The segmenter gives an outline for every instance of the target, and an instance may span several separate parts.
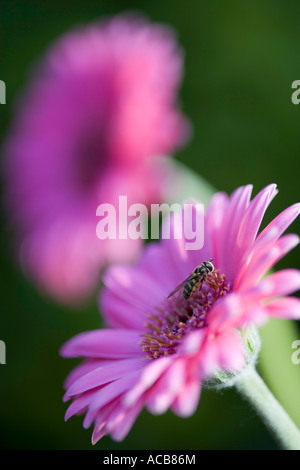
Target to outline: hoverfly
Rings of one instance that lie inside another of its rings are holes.
[[[175,294],[180,288],[184,286],[183,291],[183,295],[185,299],[188,299],[195,291],[199,285],[199,284],[204,282],[210,272],[214,270],[213,264],[211,263],[212,259],[208,260],[210,261],[205,261],[200,264],[202,265],[197,266],[188,278],[187,278],[180,284],[169,294],[167,298],[169,298]]]

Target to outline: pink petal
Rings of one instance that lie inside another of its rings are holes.
[[[104,431],[105,423],[102,423],[99,427],[95,428],[92,434],[92,438],[91,440],[93,445],[95,445],[101,438],[105,436],[106,432]]]
[[[105,318],[107,326],[114,328],[132,330],[137,331],[141,333],[144,329],[147,313],[149,313],[146,308],[146,305],[141,308],[137,309],[133,299],[131,303],[129,303],[119,298],[109,290],[103,289],[100,296],[100,310]]]
[[[141,256],[141,260],[140,265],[142,276],[146,271],[152,278],[156,279],[159,284],[164,287],[166,292],[169,290],[172,283],[177,280],[173,278],[174,274],[174,268],[173,261],[166,252],[167,251],[160,248],[163,241],[159,243],[154,242],[149,244],[145,246],[144,250]],[[167,281],[170,279],[170,282]]]
[[[269,233],[273,231],[274,227],[276,230],[276,234],[273,238],[274,242],[279,238],[298,216],[300,212],[300,203],[296,203],[283,211],[274,219],[273,219],[257,238],[255,244],[260,242],[263,239],[268,236]]]
[[[118,359],[142,356],[141,348],[138,344],[140,338],[138,334],[134,332],[126,330],[104,330],[97,330],[81,333],[68,341],[61,349],[60,354],[64,357],[78,357],[83,356],[90,357],[109,358]]]
[[[169,366],[173,360],[171,357],[163,357],[151,362],[143,371],[139,381],[130,391],[130,392],[125,395],[124,400],[124,404],[126,407],[130,407],[156,382],[161,375]]]
[[[156,279],[154,279],[145,273],[141,276],[138,268],[130,266],[113,266],[107,270],[103,277],[103,281],[106,287],[116,294],[115,295],[123,301],[135,304],[137,309],[140,308],[146,309],[147,305],[147,299],[151,299],[154,304],[160,300],[163,295],[161,288]],[[116,285],[119,288],[116,290]]]
[[[214,335],[222,334],[228,330],[228,331],[233,328],[238,329],[242,328],[253,322],[254,324],[260,325],[264,324],[267,319],[267,315],[263,305],[262,305],[260,301],[264,296],[258,286],[257,290],[245,292],[243,295],[236,292],[230,294],[224,299],[220,301],[214,306],[209,315],[209,329],[213,336]]]
[[[245,362],[245,356],[244,354],[241,340],[236,331],[229,331],[225,334],[221,335],[217,338],[218,357],[217,361],[220,366],[223,370],[236,371],[240,370],[243,366]]]
[[[221,230],[219,243],[223,246],[220,255],[220,260],[217,267],[223,272],[225,272],[228,280],[232,280],[233,274],[233,259],[231,255],[234,251],[236,241],[240,227],[241,221],[248,206],[253,188],[253,185],[246,185],[235,190],[230,197],[228,207],[226,211],[226,217],[222,225]]]
[[[139,370],[143,365],[143,361],[140,358],[136,359],[127,359],[118,361],[114,361],[110,364],[106,366],[102,366],[94,369],[81,377],[75,382],[71,386],[67,391],[65,395],[66,399],[70,399],[72,397],[80,394],[86,391],[100,386],[121,378],[122,377],[127,375],[136,370]]]
[[[149,411],[153,414],[162,414],[170,407],[176,396],[180,391],[184,384],[186,377],[186,364],[184,359],[176,359],[174,362],[160,378],[159,378],[157,382],[153,387],[147,399],[147,407]]]
[[[260,251],[255,252],[249,264],[240,275],[234,290],[245,290],[257,284],[258,281],[283,257],[299,243],[299,237],[294,234],[289,234],[282,237],[274,243],[270,242],[270,244]]]
[[[215,266],[219,268],[222,258],[222,246],[223,232],[224,224],[226,224],[226,220],[225,215],[228,208],[228,196],[224,193],[218,193],[213,196],[208,209],[206,216],[206,224],[208,228],[208,235],[212,251],[212,257],[214,261]]]
[[[97,393],[94,393],[93,399],[92,399],[83,423],[84,427],[87,428],[91,425],[93,421],[98,422],[100,418],[104,420],[107,418],[112,409],[114,409],[122,398],[123,394],[130,390],[138,380],[140,375],[140,371],[136,371],[128,375],[106,385],[101,387]]]
[[[201,351],[201,357],[199,357],[203,378],[209,378],[215,373],[217,369],[221,369],[230,371],[233,370],[238,370],[243,366],[245,359],[241,340],[234,329],[227,328],[222,333],[215,335],[209,335]]]
[[[117,420],[111,423],[108,423],[108,429],[111,433],[112,438],[117,441],[123,440],[131,429],[132,426],[141,410],[143,406],[142,401],[138,401],[134,406],[129,409],[123,409],[121,414],[119,415]]]
[[[107,419],[112,410],[116,407],[118,403],[118,399],[116,399],[106,405],[96,412],[91,412],[88,408],[88,410],[83,422],[83,427],[86,429],[90,427],[93,421],[95,422],[94,426],[94,430],[96,434],[98,430],[102,431],[107,421]],[[95,391],[94,390],[93,396],[95,395]],[[102,388],[101,386],[100,389]]]
[[[257,238],[254,243],[249,249],[245,255],[245,260],[247,257],[251,257],[250,265],[256,264],[256,261],[260,254],[269,250],[272,246],[295,219],[299,215],[300,209],[300,204],[298,203],[293,205],[284,211],[275,218],[261,233]],[[248,269],[248,263],[243,265],[235,281],[235,288],[239,288],[240,285],[244,288],[243,278]]]
[[[272,274],[267,277],[260,282],[252,291],[248,291],[248,295],[250,294],[254,296],[257,294],[257,298],[261,299],[269,297],[288,295],[300,289],[300,271],[295,269],[286,269]]]
[[[175,400],[172,406],[173,412],[182,417],[187,417],[193,414],[196,410],[200,399],[201,389],[201,383],[200,379],[196,380],[193,380],[183,386]]]
[[[199,330],[193,331],[186,336],[183,340],[181,345],[179,346],[178,351],[179,354],[190,355],[192,355],[199,351],[206,336],[206,334],[205,330],[201,329]]]
[[[91,439],[93,445],[95,445],[100,439],[106,435],[106,431],[105,426],[106,426],[107,418],[109,414],[109,411],[105,410],[105,412],[98,417],[97,417]],[[115,403],[114,406],[116,406]]]
[[[271,201],[276,194],[276,185],[272,184],[263,189],[250,203],[244,214],[243,218],[240,222],[240,228],[234,247],[234,252],[229,255],[232,256],[233,267],[233,281],[239,272],[241,264],[244,262],[244,257],[247,250],[253,243],[257,234],[265,212]]]
[[[237,293],[231,293],[231,294],[222,299],[216,304],[212,308],[209,314],[208,320],[209,332],[214,335],[221,332],[225,330],[229,327],[235,327],[243,311],[243,305],[241,296]],[[204,340],[207,337],[206,333]]]
[[[248,289],[246,280],[249,271],[252,267],[257,265],[257,260],[262,257],[269,253],[275,248],[278,237],[278,229],[274,226],[265,236],[258,241],[257,238],[255,242],[251,247],[249,247],[244,256],[244,263],[242,264],[238,273],[236,276],[233,287],[234,291],[243,291]],[[250,287],[254,286],[251,283]],[[274,245],[274,240],[276,237],[275,243]]]
[[[76,381],[81,377],[91,371],[101,366],[106,365],[112,362],[110,359],[88,359],[86,360],[85,360],[80,364],[72,370],[66,378],[64,384],[64,388],[67,389]]]
[[[122,395],[136,384],[141,376],[142,370],[139,370],[125,376],[109,384],[96,393],[91,402],[90,407],[91,412],[98,410],[121,395]]]
[[[80,414],[84,412],[87,408],[95,392],[95,390],[91,391],[86,392],[79,397],[74,400],[69,406],[65,414],[65,421],[66,421],[71,417],[74,415]]]
[[[286,318],[300,320],[300,299],[295,297],[287,297],[278,299],[272,301],[265,305],[265,309],[270,317]]]
[[[173,234],[169,240],[162,240],[162,249],[165,250],[169,259],[169,263],[172,268],[173,272],[172,278],[175,279],[177,284],[190,274],[194,269],[198,265],[203,261],[211,257],[212,250],[208,236],[206,236],[206,227],[203,207],[198,207],[199,202],[193,199],[183,201],[181,212],[177,212],[171,215],[168,220],[164,220],[163,225],[166,225],[170,219],[171,234]],[[196,219],[198,224],[203,224],[203,226],[198,226],[199,231],[194,239],[188,239],[192,235],[185,231],[193,226],[193,232],[196,228]],[[173,233],[181,234],[181,239],[176,239]],[[195,245],[196,241],[199,245],[201,241],[205,244],[200,248]],[[193,247],[187,245],[192,243]],[[204,240],[201,239],[202,234]],[[201,232],[203,229],[203,235]]]

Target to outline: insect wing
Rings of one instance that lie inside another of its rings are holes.
[[[169,294],[167,298],[170,298],[172,296],[181,288],[190,280],[194,277],[192,273],[191,275],[190,275],[183,281]]]

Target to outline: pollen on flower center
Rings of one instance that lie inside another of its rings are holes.
[[[181,289],[170,298],[165,300],[161,306],[157,307],[157,312],[148,316],[148,320],[145,325],[147,332],[141,336],[143,339],[139,343],[142,347],[147,359],[155,359],[167,355],[176,353],[177,349],[185,335],[196,329],[207,327],[207,317],[211,308],[217,300],[231,292],[231,284],[226,279],[224,274],[220,274],[218,269],[208,274],[204,282],[198,286],[194,293],[187,299],[185,299]]]

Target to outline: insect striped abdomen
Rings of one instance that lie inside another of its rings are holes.
[[[183,295],[186,300],[194,291],[195,291],[198,286],[200,282],[200,279],[198,278],[193,278],[185,284],[183,291]]]

